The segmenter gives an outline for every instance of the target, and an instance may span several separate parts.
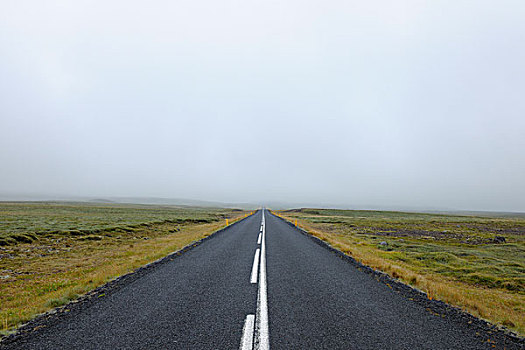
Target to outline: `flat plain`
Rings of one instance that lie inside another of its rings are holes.
[[[231,222],[245,216],[245,212],[239,210],[166,206],[46,202],[0,202],[0,323],[1,334],[8,334],[21,324],[31,319],[36,315],[67,303],[114,278],[160,258],[210,234],[225,226],[227,217]]]
[[[321,239],[364,264],[381,271],[427,293],[430,298],[441,300],[500,326],[505,327],[523,336],[525,332],[525,214],[479,214],[465,215],[376,211],[317,209],[299,209],[277,212],[283,217],[305,229],[311,234]]]

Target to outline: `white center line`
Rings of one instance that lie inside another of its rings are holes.
[[[240,350],[252,350],[253,348],[253,336],[255,319],[255,315],[251,314],[250,314],[246,316],[246,317],[243,329],[242,337],[240,346]]]
[[[257,299],[257,310],[256,315],[251,314],[247,315],[245,320],[240,347],[240,350],[252,350],[254,346],[259,350],[269,350],[269,335],[268,316],[267,293],[266,275],[265,238],[265,217],[263,208],[262,213],[261,231],[259,235],[257,243],[262,246],[256,250],[254,258],[251,276],[251,283],[257,283],[257,278],[259,281]],[[259,274],[256,273],[259,269]]]
[[[252,284],[257,283],[257,276],[259,261],[260,249],[258,248],[255,253],[252,269],[251,276],[251,282]]]
[[[266,268],[265,247],[265,225],[264,208],[262,217],[263,227],[261,247],[260,266],[257,307],[257,326],[256,349],[263,350],[269,350],[269,337],[268,316],[267,293]]]

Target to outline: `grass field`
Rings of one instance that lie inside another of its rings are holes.
[[[0,327],[2,334],[6,334],[36,315],[66,303],[116,277],[162,257],[212,233],[225,225],[225,219],[229,218],[231,222],[245,216],[245,212],[237,210],[200,208],[185,208],[170,206],[64,203],[12,203],[0,202]]]
[[[294,223],[296,219],[301,227],[364,264],[380,270],[428,293],[430,297],[442,300],[480,317],[524,335],[525,331],[525,215],[475,216],[465,216],[373,211],[330,210],[323,209],[302,209],[277,212]]]

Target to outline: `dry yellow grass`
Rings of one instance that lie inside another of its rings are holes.
[[[142,238],[135,237],[97,240],[65,240],[50,254],[40,254],[37,245],[23,244],[14,248],[16,253],[8,262],[4,262],[16,276],[0,282],[0,316],[2,333],[7,334],[21,324],[39,314],[61,305],[119,276],[130,272],[139,267],[163,257],[211,234],[225,225],[224,220],[211,223],[179,225],[166,223],[151,226],[137,232]],[[230,224],[245,217],[245,213],[239,213],[229,219]],[[143,237],[151,233],[149,240]]]
[[[525,332],[525,294],[518,292],[513,292],[505,289],[480,287],[455,280],[439,274],[421,272],[417,267],[401,261],[392,261],[381,256],[385,252],[368,244],[356,236],[343,234],[329,225],[299,219],[279,213],[281,217],[293,223],[297,222],[298,226],[306,230],[312,235],[325,241],[335,248],[352,257],[363,264],[384,272],[400,280],[429,294],[431,298],[440,300],[457,307],[476,316],[512,330],[523,336]]]

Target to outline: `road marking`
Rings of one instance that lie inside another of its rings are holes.
[[[252,269],[251,276],[251,283],[257,283],[257,274],[259,262],[260,249],[258,248],[255,253]]]
[[[247,315],[245,320],[243,330],[240,347],[239,349],[242,350],[252,350],[253,348],[253,335],[254,331],[255,315],[251,314],[250,314],[248,315]]]
[[[265,227],[264,223],[265,219],[263,208],[262,217],[263,227],[260,260],[260,269],[258,290],[257,311],[256,318],[257,322],[257,336],[255,341],[256,349],[261,350],[269,350],[269,337],[268,316],[267,293],[266,268],[265,247]]]
[[[265,216],[263,207],[262,214],[261,231],[258,238],[258,244],[261,244],[261,248],[257,248],[254,258],[251,276],[251,283],[256,283],[259,279],[257,299],[257,310],[256,315],[250,314],[246,316],[240,346],[240,350],[252,350],[255,344],[255,349],[262,350],[269,350],[269,335],[268,316],[267,293],[265,246]],[[259,276],[256,275],[259,268]]]

